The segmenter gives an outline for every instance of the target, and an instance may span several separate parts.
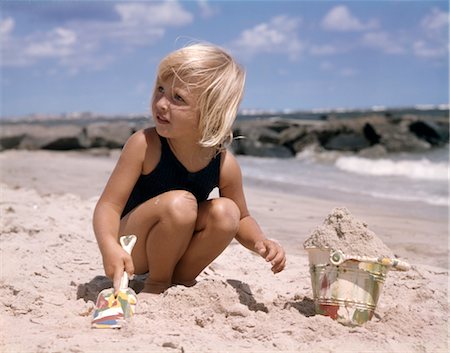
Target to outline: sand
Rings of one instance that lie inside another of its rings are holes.
[[[338,250],[342,251],[345,255],[352,256],[382,257],[395,258],[393,253],[374,232],[369,229],[367,223],[360,220],[356,219],[346,207],[335,207],[325,219],[322,225],[318,226],[304,242],[304,248],[316,247],[315,248]]]
[[[235,242],[199,276],[197,285],[191,288],[177,286],[158,296],[139,300],[135,317],[121,330],[95,330],[90,328],[91,317],[97,292],[112,285],[105,277],[91,225],[92,212],[102,187],[114,165],[115,158],[98,157],[77,153],[9,151],[0,153],[1,268],[0,291],[0,352],[300,352],[448,352],[448,255],[446,210],[415,205],[400,207],[395,203],[371,202],[369,206],[346,195],[334,195],[328,198],[305,197],[295,192],[288,193],[256,187],[246,178],[248,206],[268,236],[278,239],[286,248],[288,262],[286,270],[276,275],[271,274],[270,265]],[[307,255],[302,243],[332,210],[345,205],[359,219],[364,219],[378,236],[402,259],[413,264],[409,272],[389,272],[373,319],[360,327],[346,327],[328,318],[314,313]],[[131,284],[139,292],[144,278],[136,278]]]

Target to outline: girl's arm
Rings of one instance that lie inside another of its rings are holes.
[[[106,275],[114,280],[114,288],[118,288],[124,270],[130,274],[134,273],[133,263],[130,255],[125,252],[119,244],[118,240],[120,223],[120,217],[130,194],[138,178],[142,171],[147,145],[145,131],[138,131],[130,137],[123,149],[120,157],[110,177],[96,206],[93,217],[93,223],[94,231],[103,259],[103,263]]]
[[[242,175],[239,164],[234,156],[228,150],[222,153],[223,159],[221,170],[220,183],[219,187],[220,191],[220,196],[226,197],[232,199],[237,205],[241,213],[240,225],[236,238],[244,247],[261,255],[267,261],[272,263],[272,271],[275,273],[282,271],[284,269],[286,260],[284,251],[281,245],[275,241],[271,240],[266,237],[256,221],[250,214],[247,207],[242,182]]]

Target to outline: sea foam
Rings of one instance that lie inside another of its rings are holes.
[[[407,177],[412,179],[429,180],[449,180],[449,165],[445,162],[433,162],[425,158],[422,158],[418,160],[394,160],[382,158],[376,160],[353,156],[344,156],[337,159],[335,163],[337,168],[345,171],[359,174],[379,176],[394,176]]]

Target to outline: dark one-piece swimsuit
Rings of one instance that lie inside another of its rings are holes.
[[[148,174],[141,174],[134,187],[123,211],[121,217],[122,218],[136,207],[150,199],[165,192],[173,190],[185,190],[191,192],[196,198],[198,203],[206,200],[213,189],[219,185],[220,167],[221,154],[219,153],[214,157],[206,167],[197,172],[192,173],[188,171],[176,157],[173,153],[165,137],[159,136],[161,143],[161,155],[158,163],[154,170]]]

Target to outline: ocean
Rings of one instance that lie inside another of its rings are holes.
[[[435,206],[448,206],[449,188],[449,145],[441,148],[433,149],[425,153],[407,153],[389,154],[383,158],[375,159],[364,158],[356,155],[337,152],[315,152],[311,150],[304,151],[292,159],[284,159],[238,156],[244,177],[249,181],[270,188],[276,188],[307,196],[320,195],[324,197],[337,194],[342,195],[346,194],[371,200],[391,200],[404,202],[406,207],[408,202],[417,202]]]

